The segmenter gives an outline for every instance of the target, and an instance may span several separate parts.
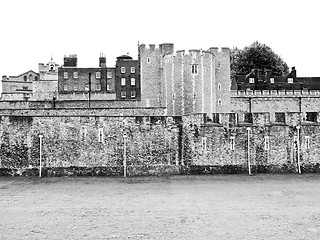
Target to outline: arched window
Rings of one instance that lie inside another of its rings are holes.
[[[23,77],[24,81],[27,81],[27,76],[25,76]]]
[[[52,64],[50,64],[50,69],[48,70],[53,71],[54,69],[54,65]]]
[[[39,80],[38,79],[37,75],[36,77],[35,75],[35,81]]]
[[[30,73],[29,77],[29,81],[32,81],[33,79],[33,77]]]

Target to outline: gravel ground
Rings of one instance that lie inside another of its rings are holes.
[[[309,239],[320,239],[320,175],[223,175],[189,176],[122,178],[42,178],[44,179],[15,177],[0,178],[0,239],[153,239]]]

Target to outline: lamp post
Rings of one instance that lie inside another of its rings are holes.
[[[40,143],[40,154],[39,152],[40,156],[39,171],[39,177],[41,177],[42,171],[42,141],[43,135],[41,134],[39,135]]]
[[[126,153],[127,145],[126,147],[127,143],[127,134],[125,131],[123,134],[124,145],[123,148],[124,152],[123,157],[123,163],[124,173],[124,177],[128,176],[127,175],[127,157]]]
[[[300,159],[300,126],[295,127],[297,128],[297,156],[298,154],[297,159],[298,169],[298,173],[301,174]]]
[[[247,147],[248,163],[248,171],[249,175],[251,175],[251,171],[250,156],[250,133],[251,129],[249,126],[247,129],[247,139],[248,137],[247,142]]]

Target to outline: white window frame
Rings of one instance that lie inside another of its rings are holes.
[[[126,78],[121,78],[121,86],[126,86]]]
[[[274,84],[272,83],[274,83],[274,78],[270,78],[270,83]]]
[[[99,72],[96,72],[95,76],[96,74],[95,78],[97,79],[100,79],[101,77],[101,72],[97,71]]]
[[[121,91],[121,98],[126,98],[126,91]]]
[[[108,71],[107,73],[107,77],[108,79],[112,78],[112,72]]]
[[[135,73],[135,67],[131,67],[130,70],[131,73]]]
[[[74,79],[78,79],[78,72],[73,72],[73,77]]]
[[[121,67],[121,73],[126,73],[126,67]]]
[[[251,77],[249,79],[249,83],[253,84],[255,81],[255,79]]]
[[[265,151],[269,151],[270,149],[270,137],[269,136],[265,136],[264,141],[264,149]]]
[[[68,72],[64,72],[64,79],[68,79],[69,77],[68,76]]]
[[[201,141],[202,145],[202,147],[203,151],[207,151],[207,137],[202,137]]]
[[[137,91],[133,90],[131,92],[131,98],[135,98],[136,96],[136,92]]]
[[[110,84],[107,84],[107,90],[110,91],[111,89]]]
[[[136,84],[135,78],[131,78],[131,86],[135,86]]]
[[[288,83],[293,83],[293,78],[289,78],[287,79]]]
[[[96,89],[97,91],[101,91],[101,84],[99,83],[96,84]]]
[[[310,148],[310,136],[305,136],[305,146],[308,151]]]
[[[68,91],[69,87],[68,89],[68,84],[64,84],[63,89],[65,90],[63,91]]]
[[[84,90],[87,91],[89,91],[89,84],[85,84]]]
[[[235,137],[233,136],[230,137],[229,145],[229,149],[231,150],[235,150]]]
[[[98,129],[98,142],[103,143],[104,141],[104,132],[102,127],[101,127],[99,128]]]

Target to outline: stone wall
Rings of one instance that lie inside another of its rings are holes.
[[[121,167],[126,156],[128,166],[140,166],[156,164],[157,165],[167,165],[176,164],[178,155],[178,132],[173,122],[163,117],[116,117],[90,116],[58,116],[52,117],[36,116],[1,116],[0,140],[1,144],[1,167],[6,168],[30,168],[39,166],[39,151],[40,145],[39,134],[43,135],[42,152],[44,168],[71,167]],[[126,148],[126,155],[124,152]]]

